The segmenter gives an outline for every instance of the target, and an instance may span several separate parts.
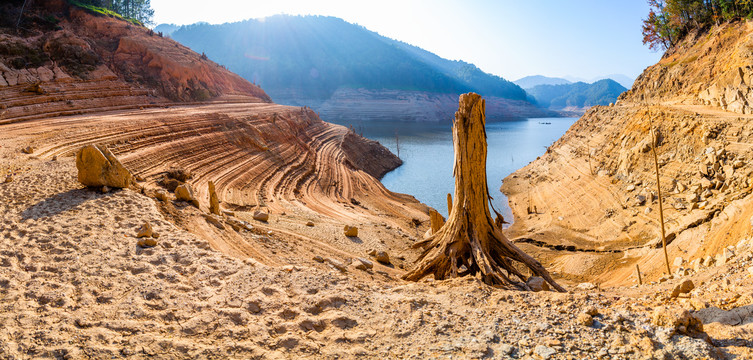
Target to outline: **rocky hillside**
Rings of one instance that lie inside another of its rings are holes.
[[[21,120],[41,116],[78,113],[84,111],[115,109],[150,106],[169,101],[198,101],[239,96],[249,101],[270,102],[269,98],[263,90],[172,40],[127,22],[101,15],[70,5],[64,0],[51,0],[28,5],[21,18],[19,31],[15,29],[21,3],[7,2],[2,5],[3,14],[0,29],[0,90],[3,94],[5,111],[0,120],[13,118]],[[23,96],[32,93],[39,96]]]
[[[560,269],[562,276],[612,285],[636,283],[636,264],[647,281],[662,278],[665,267],[663,254],[660,249],[659,204],[650,129],[652,123],[657,135],[656,145],[671,270],[676,275],[698,272],[709,266],[723,266],[735,253],[735,245],[750,234],[753,200],[750,176],[753,172],[749,159],[753,158],[753,118],[745,113],[747,88],[744,69],[752,65],[753,49],[745,46],[753,37],[753,27],[746,21],[715,28],[706,33],[696,33],[666,54],[661,61],[644,72],[631,90],[622,95],[617,106],[592,108],[558,141],[534,162],[505,179],[502,190],[509,195],[516,219],[509,234],[546,255],[551,265]]]

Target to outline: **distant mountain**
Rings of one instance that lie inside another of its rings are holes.
[[[535,75],[531,76],[527,76],[520,79],[514,81],[514,83],[524,89],[532,88],[532,87],[540,85],[553,85],[570,84],[571,82],[566,79],[562,78],[548,77],[540,75]]]
[[[626,88],[629,89],[631,88],[635,79],[622,74],[612,74],[608,75],[598,76],[590,79],[568,76],[562,77],[573,83],[580,82],[593,83],[605,79],[610,79],[615,81],[619,83]]]
[[[159,32],[163,34],[168,36],[172,34],[175,30],[179,29],[181,27],[179,25],[171,24],[161,24],[152,29],[156,32]]]
[[[172,32],[171,37],[262,87],[278,103],[293,105],[307,105],[318,111],[341,111],[346,107],[357,113],[360,104],[371,103],[368,112],[359,115],[391,118],[403,114],[410,106],[419,107],[413,113],[436,111],[437,116],[449,118],[447,99],[454,99],[451,107],[457,108],[457,95],[472,90],[499,104],[490,108],[509,110],[510,114],[487,114],[494,116],[546,116],[545,111],[537,108],[527,100],[527,94],[518,86],[500,77],[485,73],[473,65],[460,61],[446,60],[419,48],[381,36],[360,26],[348,23],[339,18],[319,16],[296,16],[279,15],[261,19],[256,19],[218,25],[198,24],[184,26]],[[434,115],[419,119],[411,114],[410,119],[431,120]],[[374,113],[381,101],[383,114]]]
[[[580,82],[570,84],[554,85],[539,85],[529,89],[527,91],[535,100],[540,106],[555,110],[573,110],[578,111],[596,105],[607,105],[615,101],[619,95],[628,89],[611,79],[604,79],[591,84]]]

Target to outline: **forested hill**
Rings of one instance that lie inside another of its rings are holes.
[[[278,16],[217,25],[201,24],[188,25],[175,30],[170,36],[200,53],[204,53],[211,59],[261,86],[278,102],[302,97],[325,100],[331,97],[338,89],[347,88],[352,89],[424,91],[431,93],[456,94],[473,91],[483,95],[525,101],[527,95],[520,87],[500,77],[485,73],[473,65],[463,62],[446,60],[426,51],[379,35],[360,26],[348,23],[339,18],[318,16]]]
[[[555,110],[568,109],[582,109],[597,105],[607,105],[610,103],[615,102],[619,95],[628,89],[611,79],[605,79],[590,84],[582,82],[578,82],[569,84],[551,85],[539,85],[526,90],[536,101],[541,106]]]

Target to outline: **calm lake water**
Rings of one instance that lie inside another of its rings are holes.
[[[383,122],[352,121],[339,123],[346,126],[351,126],[365,137],[376,140],[397,154],[395,133],[397,132],[399,144],[399,156],[404,162],[402,166],[385,175],[381,181],[390,190],[415,196],[418,200],[434,208],[446,217],[447,213],[446,193],[454,193],[454,179],[452,175],[454,157],[451,123]],[[561,137],[577,118],[533,118],[498,121],[488,120],[486,128],[488,148],[487,163],[487,179],[493,206],[511,223],[512,215],[505,196],[499,190],[503,178],[541,156],[552,143]]]

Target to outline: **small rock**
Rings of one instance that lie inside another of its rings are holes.
[[[597,288],[598,287],[594,284],[589,282],[584,282],[586,283],[581,283],[575,287],[579,288],[577,289],[586,290],[593,290]]]
[[[9,183],[13,181],[13,176],[9,174],[10,175],[7,175],[4,181],[5,183]]]
[[[258,221],[267,222],[269,219],[269,214],[266,212],[260,210],[256,210],[253,215],[253,219]]]
[[[170,199],[168,193],[164,190],[160,189],[155,192],[155,198],[164,202],[168,202]]]
[[[680,294],[684,294],[688,293],[692,290],[694,289],[694,285],[692,281],[690,279],[686,279],[679,284],[675,286],[673,290],[672,289],[671,297],[674,298],[678,297]]]
[[[388,253],[384,251],[377,251],[374,256],[376,260],[380,263],[385,264],[391,264],[390,258]]]
[[[549,285],[543,278],[535,276],[533,276],[528,279],[526,283],[532,291],[536,292],[543,291],[548,291],[550,290]]]
[[[586,308],[585,313],[591,316],[595,316],[599,314],[599,313],[598,309],[594,306],[588,306],[590,307]]]
[[[647,207],[644,211],[644,214],[650,214],[652,212],[652,208],[651,207]]]
[[[366,259],[362,258],[358,257],[360,258],[356,258],[356,266],[355,264],[356,269],[363,270],[367,270],[372,269],[374,265],[373,264],[372,262]]]
[[[175,191],[176,199],[179,201],[185,201],[190,203],[198,208],[199,206],[199,202],[195,197],[192,189],[189,184],[185,183],[180,185],[176,187]]]
[[[321,256],[317,255],[312,258],[315,261],[320,262],[318,263],[322,263],[326,260]]]
[[[586,313],[580,313],[577,318],[576,320],[578,324],[589,327],[593,325],[593,317],[590,315]]]
[[[141,238],[137,243],[138,246],[146,248],[147,247],[153,247],[157,245],[157,240],[153,238]]]
[[[145,222],[138,230],[137,234],[137,238],[151,237],[153,233],[153,229],[150,223],[149,222]]]
[[[750,267],[749,266],[747,270],[750,276],[753,276],[753,266]]]
[[[345,225],[344,228],[344,235],[348,237],[357,237],[358,235],[358,228],[354,226]]]
[[[673,266],[675,267],[679,267],[683,265],[685,261],[682,257],[677,257],[674,259]]]
[[[637,187],[633,184],[631,184],[626,187],[626,191],[634,191],[636,188]]]
[[[656,309],[652,315],[651,323],[657,326],[666,327],[671,329],[678,333],[688,335],[694,335],[699,333],[703,333],[703,325],[700,319],[691,314],[688,310],[677,308],[661,307]]]
[[[35,152],[35,148],[31,146],[27,146],[27,147],[22,149],[21,151],[24,153],[29,154],[31,154]]]
[[[313,221],[309,221],[305,224],[307,225],[305,226],[312,227],[315,225]]]
[[[338,270],[344,273],[345,272],[347,272],[347,268],[346,267],[343,263],[338,260],[331,258],[327,258],[326,261],[328,263]]]
[[[550,358],[558,352],[554,348],[542,345],[537,345],[534,350],[534,354],[538,357],[544,360],[546,360]]]
[[[367,254],[370,256],[375,257],[377,252],[376,250],[372,249],[370,250],[369,250]]]

